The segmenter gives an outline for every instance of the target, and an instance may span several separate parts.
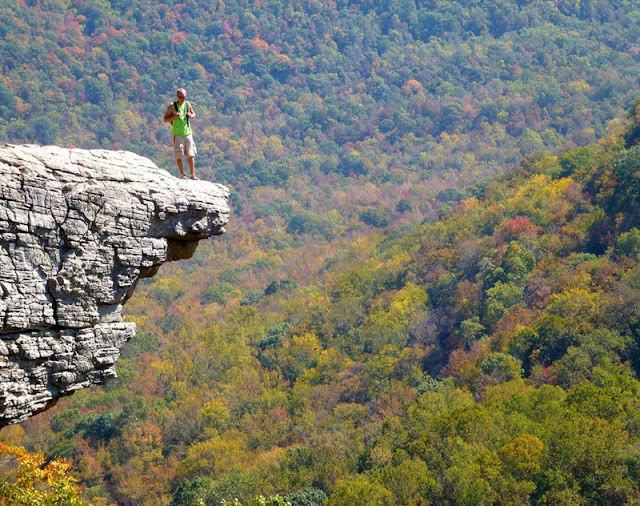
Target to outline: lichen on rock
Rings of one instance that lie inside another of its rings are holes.
[[[222,234],[229,218],[228,189],[216,183],[177,179],[145,158],[126,151],[65,149],[53,146],[7,145],[0,147],[0,340],[0,426],[20,421],[45,408],[58,398],[81,388],[102,383],[116,375],[114,365],[125,342],[135,334],[135,324],[121,321],[122,306],[131,295],[139,278],[152,276],[163,262],[191,257],[200,239]]]

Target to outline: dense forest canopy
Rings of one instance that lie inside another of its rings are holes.
[[[126,307],[141,331],[126,347],[118,365],[120,378],[101,388],[80,392],[24,424],[3,429],[2,436],[7,443],[24,444],[46,455],[71,459],[87,496],[97,503],[194,505],[238,499],[248,505],[260,493],[269,494],[268,504],[316,505],[539,504],[633,504],[640,496],[640,381],[640,143],[640,101],[622,130],[595,143],[556,155],[529,155],[516,169],[466,190],[448,217],[399,232],[393,229],[334,244],[332,249],[316,242],[267,252],[247,234],[202,250],[188,269],[174,268],[146,283]],[[284,264],[291,278],[270,279]]]
[[[98,504],[210,504],[278,494],[294,505],[625,504],[640,501],[640,381],[640,180],[640,104],[632,102],[640,92],[640,12],[632,1],[337,1],[169,3],[29,0],[0,3],[0,115],[0,139],[134,150],[175,171],[162,114],[181,84],[194,108],[199,173],[233,187],[234,218],[226,235],[200,247],[192,261],[169,267],[141,285],[125,309],[139,330],[118,363],[119,378],[101,388],[80,392],[25,424],[2,429],[3,442],[71,460],[85,496]],[[28,462],[40,459],[10,450]]]
[[[167,128],[160,119],[178,85],[185,85],[198,116],[195,126],[200,149],[198,164],[207,176],[234,186],[248,211],[281,216],[290,224],[294,209],[299,216],[292,229],[322,233],[332,228],[328,221],[305,219],[304,207],[328,213],[332,194],[345,189],[354,195],[354,204],[335,218],[350,229],[362,225],[361,214],[369,211],[365,224],[380,224],[412,212],[416,218],[434,215],[432,198],[436,190],[464,185],[518,163],[523,154],[592,142],[604,134],[607,122],[622,116],[640,90],[640,12],[632,1],[593,0],[571,1],[370,1],[344,2],[300,0],[289,2],[243,1],[177,2],[49,0],[4,2],[0,9],[0,114],[7,119],[0,127],[0,137],[15,142],[59,143],[67,146],[124,148],[149,156],[166,169],[173,168]],[[253,209],[252,188],[275,186],[287,188],[291,199],[268,198],[278,210]],[[305,194],[308,187],[323,187],[325,194]],[[362,191],[363,182],[373,182],[376,191]]]

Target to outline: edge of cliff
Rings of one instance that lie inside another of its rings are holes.
[[[125,151],[67,149],[54,146],[0,145],[0,296],[0,426],[21,421],[47,408],[59,398],[82,388],[103,383],[116,375],[114,366],[123,346],[135,333],[135,324],[121,321],[122,306],[132,295],[138,279],[154,275],[163,262],[191,258],[200,239],[222,234],[229,220],[228,189],[222,185],[200,180],[181,180],[159,168],[147,158]]]

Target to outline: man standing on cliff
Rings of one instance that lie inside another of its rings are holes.
[[[186,101],[186,90],[182,88],[177,89],[177,100],[168,106],[163,122],[172,124],[172,133],[174,154],[180,174],[183,179],[187,178],[184,172],[183,158],[187,156],[190,173],[192,179],[198,179],[195,173],[195,156],[197,152],[196,146],[194,141],[190,124],[190,119],[195,118],[195,113],[190,103]]]

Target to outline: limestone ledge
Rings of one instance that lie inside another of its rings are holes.
[[[199,240],[222,233],[229,218],[228,191],[224,186],[204,181],[181,180],[162,170],[146,158],[124,151],[66,149],[52,146],[0,145],[0,322],[0,426],[20,421],[48,406],[58,398],[81,388],[102,383],[116,375],[114,365],[125,342],[135,334],[135,324],[121,322],[122,306],[131,295],[139,278],[152,276],[163,262],[192,257]]]

